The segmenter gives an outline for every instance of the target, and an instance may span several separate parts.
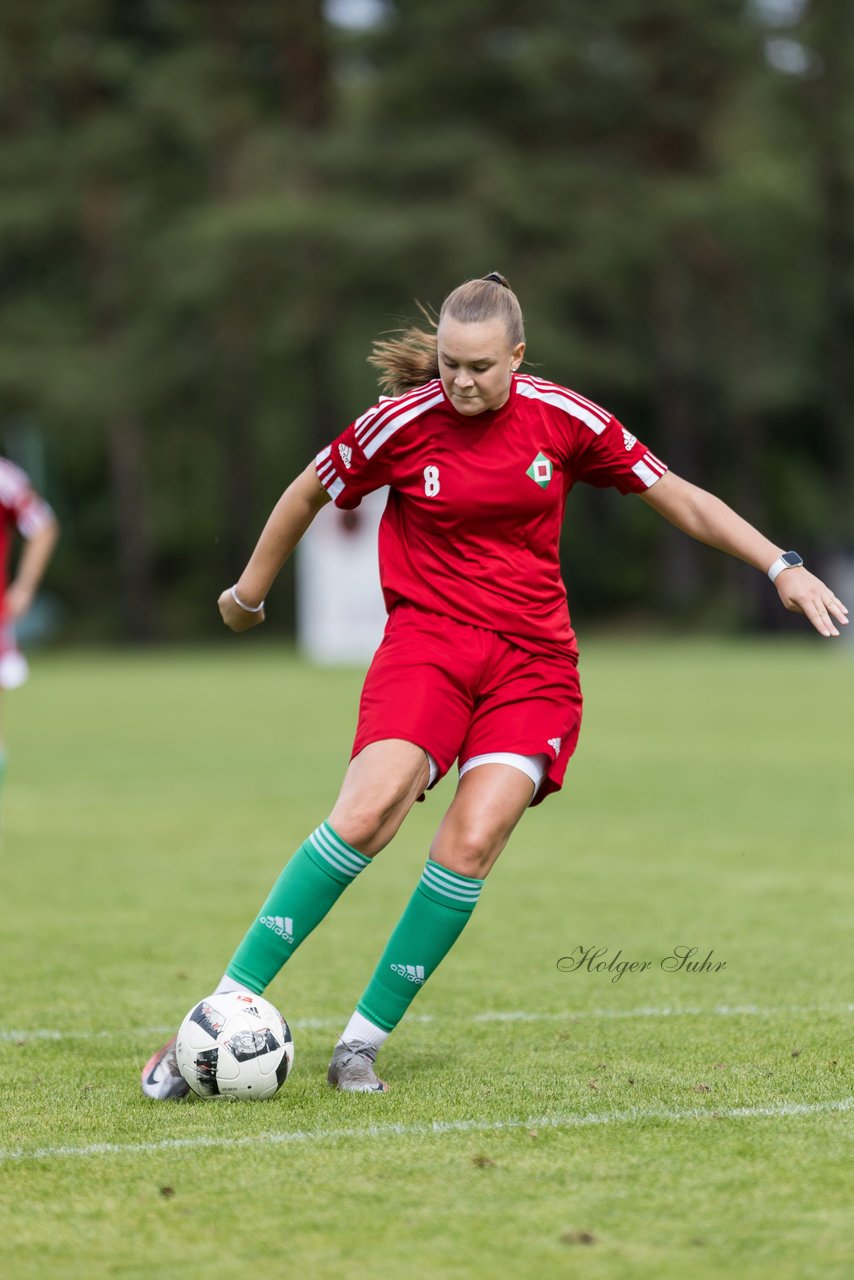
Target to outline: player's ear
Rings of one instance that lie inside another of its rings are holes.
[[[513,349],[511,353],[511,367],[513,371],[517,370],[521,364],[523,359],[526,346],[525,342],[519,342]]]

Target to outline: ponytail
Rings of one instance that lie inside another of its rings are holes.
[[[439,376],[439,369],[436,330],[443,317],[453,318],[463,323],[481,323],[498,317],[504,322],[511,348],[525,341],[524,324],[521,308],[505,277],[495,271],[482,278],[470,280],[459,286],[446,297],[440,310],[438,321],[423,307],[418,306],[431,328],[427,330],[412,325],[397,331],[391,337],[374,340],[368,362],[378,370],[380,387],[384,393],[395,396],[423,385]]]
[[[396,396],[423,385],[439,376],[439,370],[436,331],[437,323],[426,309],[417,304],[431,327],[429,331],[413,326],[409,326],[396,332],[388,338],[374,340],[368,361],[378,372],[378,381],[381,389],[385,394]]]

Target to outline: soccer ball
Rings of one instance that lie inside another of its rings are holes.
[[[294,1055],[293,1039],[287,1022],[273,1005],[262,997],[240,991],[212,995],[191,1009],[180,1026],[176,1044],[177,1062],[182,1075],[192,1090],[201,1097],[223,1096],[234,1099],[264,1099],[272,1097],[286,1080],[292,1066]]]

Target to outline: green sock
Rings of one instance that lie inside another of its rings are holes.
[[[296,949],[321,921],[356,875],[370,863],[370,859],[346,844],[325,821],[309,837],[292,856],[273,887],[256,920],[247,932],[226,970],[228,976],[260,994],[272,980]]]
[[[400,920],[394,930],[377,967],[357,1007],[357,1012],[382,1029],[390,1032],[398,1024],[415,996],[448,953],[468,922],[476,904],[484,882],[458,874],[428,859],[424,872]]]

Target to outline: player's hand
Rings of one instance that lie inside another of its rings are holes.
[[[24,584],[17,582],[12,582],[7,589],[3,598],[3,613],[8,621],[13,622],[21,618],[31,607],[33,600],[33,591]]]
[[[265,621],[265,613],[263,609],[257,613],[251,613],[241,608],[234,599],[230,588],[226,588],[218,599],[218,607],[224,623],[234,632],[242,632],[259,625]]]
[[[826,637],[840,636],[834,621],[844,626],[848,624],[848,610],[828,586],[804,568],[798,567],[781,571],[774,582],[786,610],[802,613],[820,634]]]

